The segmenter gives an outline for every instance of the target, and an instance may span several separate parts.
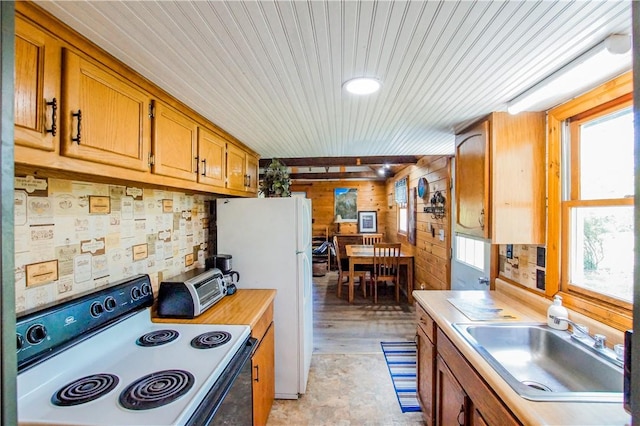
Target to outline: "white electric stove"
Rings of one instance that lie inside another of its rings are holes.
[[[66,306],[58,306],[41,314],[37,313],[18,320],[18,417],[20,423],[37,424],[96,425],[178,425],[211,423],[234,377],[239,374],[241,353],[246,353],[244,364],[250,353],[249,327],[240,325],[153,324],[150,319],[150,304],[153,300],[148,279],[145,275],[92,295]],[[89,323],[100,323],[92,328]]]

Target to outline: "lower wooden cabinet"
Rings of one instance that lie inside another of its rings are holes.
[[[438,425],[464,425],[468,424],[466,411],[469,404],[468,397],[442,358],[437,356],[436,369],[437,373],[436,380],[437,384],[436,399],[437,403],[436,408],[436,417]]]
[[[254,425],[266,425],[273,402],[275,394],[275,377],[274,373],[275,355],[275,337],[274,325],[272,322],[270,326],[255,352],[252,358],[253,378],[253,411]]]
[[[444,426],[457,425],[474,426],[495,425],[508,426],[521,424],[490,387],[480,376],[421,306],[417,304],[416,309],[417,318],[418,354],[418,398],[422,409],[425,422],[429,425],[439,425]]]
[[[253,389],[252,393],[253,401],[253,424],[257,426],[260,425],[266,425],[273,403],[275,396],[275,325],[273,321],[273,302],[271,302],[268,308],[252,329],[252,336],[260,341],[252,357],[252,371]]]
[[[431,426],[435,424],[435,410],[433,405],[435,393],[436,375],[436,347],[434,343],[434,323],[425,311],[418,305],[416,309],[417,319],[418,324],[417,333],[418,356],[417,363],[417,387],[419,404],[420,404],[424,419],[427,425]]]

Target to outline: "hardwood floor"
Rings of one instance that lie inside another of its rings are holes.
[[[374,305],[371,298],[364,300],[361,289],[357,286],[354,304],[349,304],[346,299],[346,291],[342,292],[342,300],[336,297],[337,272],[333,271],[322,277],[314,277],[314,350],[306,393],[297,400],[275,400],[268,422],[269,426],[288,425],[424,425],[421,413],[401,413],[380,345],[380,341],[405,341],[414,339],[415,329],[414,307],[407,304],[406,297],[396,306],[393,291],[379,293],[378,305]]]

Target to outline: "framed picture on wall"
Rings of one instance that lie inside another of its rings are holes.
[[[357,222],[357,188],[334,188],[334,216],[336,222]]]
[[[377,211],[358,211],[358,233],[377,233]]]

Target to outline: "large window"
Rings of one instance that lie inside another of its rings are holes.
[[[634,162],[633,113],[629,100],[585,112],[568,120],[568,129],[563,146],[563,157],[567,160],[564,175],[562,213],[565,229],[562,245],[565,259],[563,263],[562,284],[563,290],[610,302],[632,302],[633,294],[634,234],[633,202],[634,192]]]
[[[550,298],[559,292],[563,297],[563,301],[569,308],[621,330],[633,328],[632,275],[634,264],[634,182],[633,75],[629,71],[611,81],[548,111],[547,118],[548,133],[547,144],[547,192],[548,200],[545,293]]]

